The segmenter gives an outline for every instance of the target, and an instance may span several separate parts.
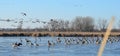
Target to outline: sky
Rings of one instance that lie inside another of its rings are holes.
[[[40,19],[42,21],[47,21],[51,19],[58,19],[71,20],[75,18],[77,16],[90,16],[97,20],[97,19],[101,18],[108,19],[108,20],[113,16],[115,16],[117,22],[119,18],[120,20],[120,5],[119,7],[120,3],[120,0],[0,0],[0,19],[19,19],[24,17],[21,14],[21,12],[24,12],[28,15],[23,19],[27,20],[32,19]],[[4,22],[0,22],[1,27],[10,27],[10,25],[9,24]],[[27,24],[24,26],[29,27],[31,27]]]

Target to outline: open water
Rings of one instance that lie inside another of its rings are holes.
[[[0,37],[0,56],[97,56],[98,50],[100,46],[100,45],[93,44],[91,43],[92,44],[87,44],[83,45],[79,44],[66,45],[63,43],[55,44],[54,46],[48,47],[47,42],[48,44],[48,40],[55,42],[56,41],[56,37],[39,37],[37,40],[37,44],[38,42],[39,46],[31,46],[26,44],[25,39],[26,38],[30,40],[34,43],[36,40],[36,39],[32,37]],[[103,56],[120,56],[120,42],[115,42],[111,44],[109,43],[107,43],[107,44],[104,51]],[[19,47],[15,48],[12,47],[12,43],[19,42],[20,42],[20,38],[22,39],[22,41],[23,45]],[[61,38],[63,39],[62,36]],[[68,38],[67,36],[66,38]]]

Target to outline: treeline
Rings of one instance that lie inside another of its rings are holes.
[[[100,19],[96,20],[93,18],[89,16],[84,17],[80,16],[77,17],[71,21],[67,20],[59,19],[60,20],[55,19],[51,19],[45,26],[44,24],[44,29],[47,31],[76,31],[87,32],[98,31],[102,31],[102,32],[106,31],[107,25],[108,27],[108,22],[109,20],[104,19]],[[112,31],[120,31],[119,29],[115,29],[114,26]],[[118,23],[119,28],[120,26],[120,22],[119,24],[120,20]]]
[[[106,31],[106,29],[108,25],[109,20],[103,19],[96,19],[96,20],[93,18],[89,16],[84,17],[80,16],[75,17],[77,18],[71,20],[57,19],[52,19],[47,22],[43,22],[44,24],[42,28],[38,28],[30,29],[31,28],[23,29],[18,29],[20,28],[12,29],[1,29],[0,31],[63,31],[61,32],[68,31],[74,31],[78,32],[76,31],[83,32],[98,32],[98,31],[102,32]],[[118,28],[117,30],[114,26],[113,28],[112,31],[118,32],[119,31],[120,33],[120,19],[118,22],[114,22],[118,24],[117,26]],[[114,24],[115,27],[117,25]],[[37,25],[40,26],[42,25]]]

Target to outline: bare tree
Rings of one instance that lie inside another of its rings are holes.
[[[69,24],[70,22],[69,21],[65,21],[64,26],[66,27],[64,27],[66,30],[67,32],[69,29]]]
[[[108,24],[106,19],[99,19],[98,22],[98,26],[101,31],[105,31],[106,27],[107,29],[107,24]]]
[[[58,24],[57,22],[57,30],[62,31],[66,31],[69,27],[69,21],[61,20],[57,20]]]
[[[65,30],[64,29],[64,20],[58,20],[58,29],[61,31]]]
[[[94,29],[94,19],[93,18],[88,16],[87,17],[83,17],[79,16],[75,18],[72,22],[72,24],[70,21],[60,20],[51,19],[45,27],[47,30],[47,28],[51,31],[66,31],[70,30],[75,31],[93,31]]]
[[[93,31],[94,29],[94,21],[92,17],[86,16],[88,17],[84,17],[83,20],[83,31]]]
[[[58,29],[58,21],[54,19],[51,19],[49,23],[48,21],[49,30],[52,31],[56,31],[54,30]]]
[[[82,17],[76,17],[73,21],[71,25],[71,28],[76,31],[81,31],[83,22],[82,21]]]
[[[89,16],[85,17],[82,17],[78,16],[80,17],[76,17],[72,24],[72,28],[76,31],[93,31],[94,27],[94,21],[92,17],[87,17]]]

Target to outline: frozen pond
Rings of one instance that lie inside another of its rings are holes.
[[[30,40],[34,43],[36,39],[32,37],[4,37],[0,37],[0,56],[97,56],[97,53],[100,45],[97,45],[93,43],[89,44],[83,44],[85,45],[77,44],[65,45],[63,39],[62,42],[57,44],[56,44],[53,46],[48,47],[47,42],[48,44],[48,40],[53,41],[51,42],[55,42],[57,38],[58,37],[41,37],[37,38],[37,42],[39,45],[40,46],[35,46],[27,45],[25,41],[25,38],[29,39]],[[105,50],[103,54],[103,56],[120,56],[120,42],[115,42],[111,44],[109,43],[107,43]],[[17,48],[13,48],[12,45],[12,43],[19,42],[20,42],[20,38],[21,38],[23,45]],[[60,37],[62,40],[63,38],[64,37]],[[68,38],[67,36],[66,38]]]

